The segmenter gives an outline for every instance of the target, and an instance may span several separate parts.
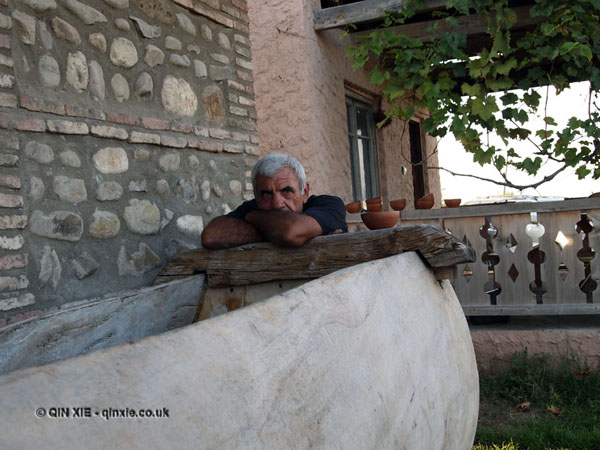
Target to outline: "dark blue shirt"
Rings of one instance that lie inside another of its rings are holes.
[[[327,195],[311,195],[304,204],[302,213],[314,218],[318,222],[322,229],[322,234],[325,235],[343,232],[348,232],[346,220],[346,212],[344,203],[339,197]],[[240,206],[226,216],[237,218],[243,220],[248,213],[259,208],[255,199],[242,203]]]

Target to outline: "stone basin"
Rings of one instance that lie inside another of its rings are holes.
[[[247,307],[220,316],[140,340],[41,366],[14,371],[0,377],[0,447],[5,448],[74,448],[88,442],[99,448],[181,448],[276,449],[291,448],[470,449],[474,438],[478,409],[478,377],[472,343],[465,317],[448,280],[438,281],[414,251],[345,268]],[[140,410],[160,411],[162,418],[122,417],[119,412],[138,415]],[[74,408],[88,408],[89,418],[74,418]]]

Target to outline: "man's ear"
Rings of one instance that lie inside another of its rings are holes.
[[[303,196],[303,202],[305,203],[307,200],[309,196],[309,184],[307,181],[305,188]]]

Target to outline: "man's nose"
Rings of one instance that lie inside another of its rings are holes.
[[[273,199],[273,208],[276,209],[281,209],[285,207],[285,204],[283,196],[279,193],[275,193]]]

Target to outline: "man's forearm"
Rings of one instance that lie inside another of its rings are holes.
[[[259,242],[264,241],[264,238],[254,225],[246,221],[231,217],[222,216],[216,218],[209,223],[202,233],[202,244],[204,248],[215,249],[223,249],[255,242]]]
[[[318,222],[313,218],[304,214],[285,211],[268,211],[256,210],[246,214],[245,221],[251,224],[268,240],[280,246],[299,246],[305,243],[308,239],[322,234],[322,229]]]

